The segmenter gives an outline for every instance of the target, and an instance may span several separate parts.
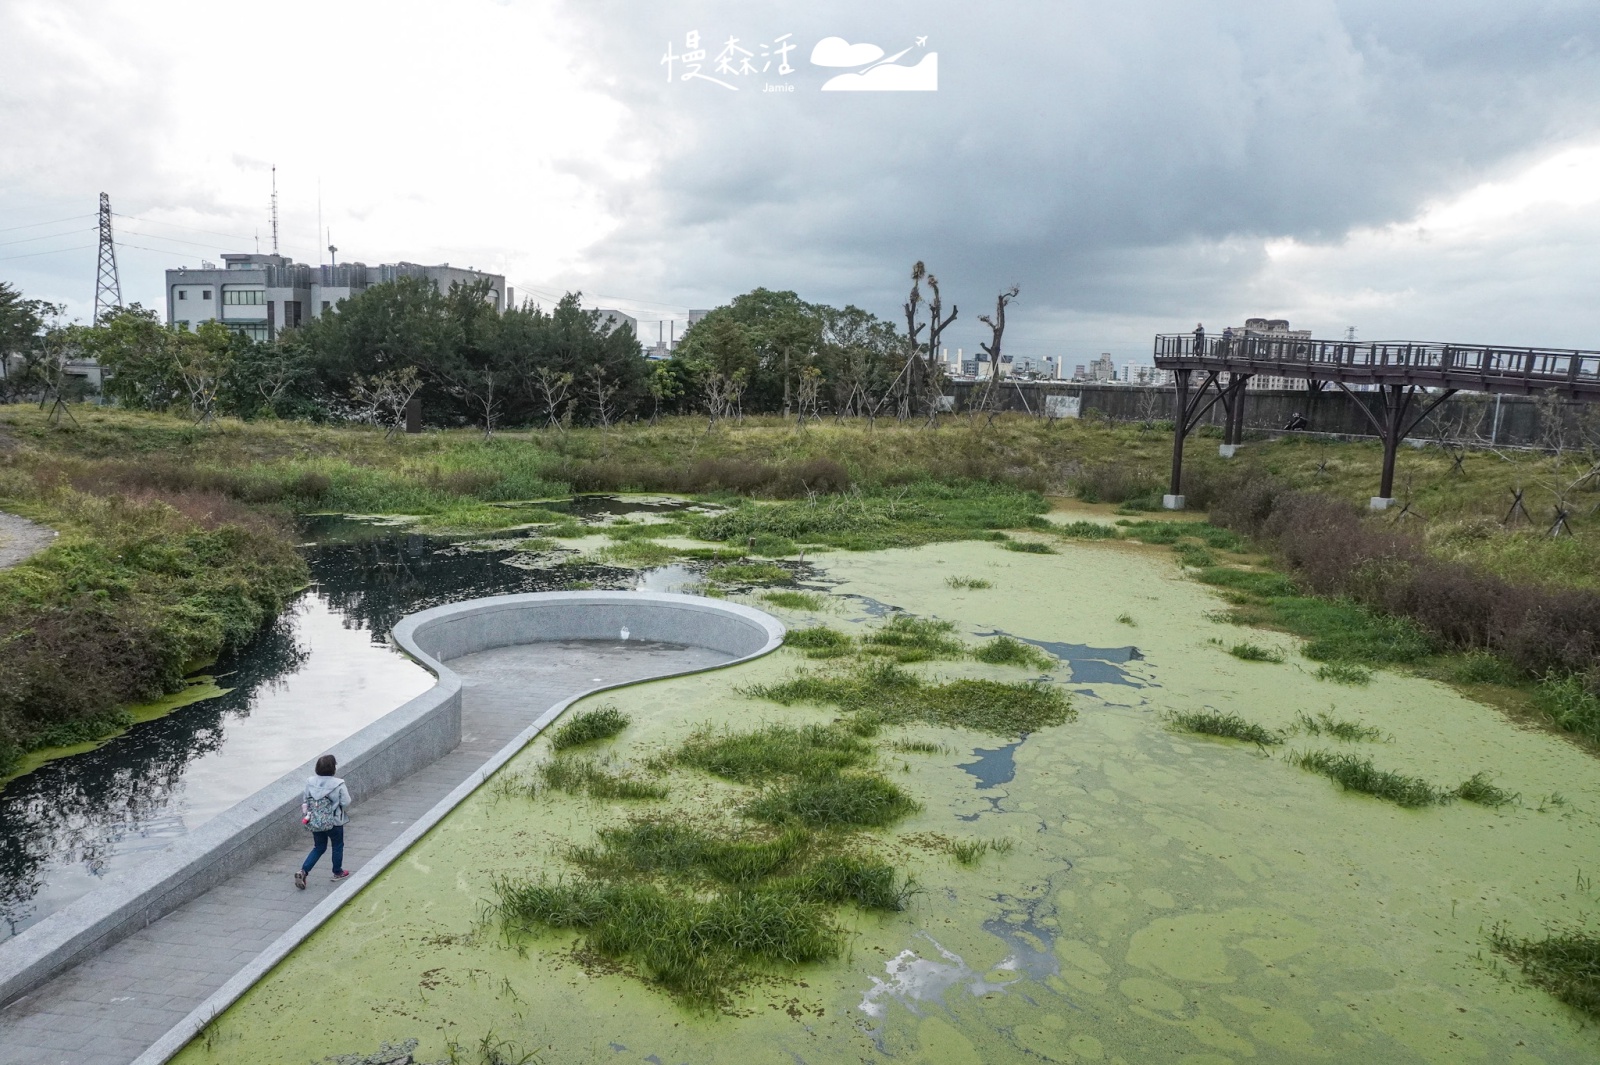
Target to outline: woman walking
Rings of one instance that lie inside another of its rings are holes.
[[[344,781],[335,775],[337,764],[334,755],[327,754],[320,757],[315,764],[315,775],[308,779],[302,801],[302,823],[313,833],[314,845],[294,879],[297,888],[305,890],[308,874],[332,842],[332,881],[341,882],[351,875],[343,866],[344,826],[348,820],[347,810],[353,801]]]

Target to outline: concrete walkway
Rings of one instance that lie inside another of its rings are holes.
[[[329,859],[325,855],[305,891],[295,890],[291,877],[309,848],[309,836],[271,859],[257,864],[0,1011],[0,1065],[127,1065],[330,893],[344,889],[329,882]],[[498,648],[449,661],[463,681],[462,744],[449,755],[375,796],[355,796],[345,858],[346,868],[356,869],[420,817],[550,707],[599,682],[620,683],[729,662],[731,657],[711,650],[634,642],[545,643]]]

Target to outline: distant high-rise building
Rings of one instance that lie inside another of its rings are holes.
[[[1115,366],[1109,353],[1102,353],[1098,359],[1092,360],[1089,366],[1088,378],[1096,382],[1110,382],[1115,380],[1116,376]]]

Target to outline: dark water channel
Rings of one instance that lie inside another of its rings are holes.
[[[387,645],[387,633],[398,619],[417,610],[474,597],[572,587],[676,589],[698,577],[688,566],[669,566],[650,572],[591,565],[543,567],[510,549],[472,549],[455,541],[337,518],[309,519],[305,531],[313,584],[254,642],[208,670],[229,694],[187,706],[157,720],[141,724],[95,750],[50,762],[0,789],[0,942],[95,887],[107,876],[127,869],[212,817],[432,685],[432,676]],[[587,498],[557,507],[585,520],[675,507]]]

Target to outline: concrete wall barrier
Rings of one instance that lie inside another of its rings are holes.
[[[394,643],[437,675],[436,686],[333,746],[341,771],[357,794],[374,795],[455,749],[461,739],[461,684],[445,662],[462,655],[513,644],[587,639],[660,641],[714,649],[740,661],[769,652],[782,643],[784,627],[768,615],[740,604],[667,593],[565,592],[492,597],[438,607],[403,618],[391,633]],[[226,880],[238,870],[281,850],[305,832],[298,819],[301,792],[315,762],[310,760],[167,847],[156,856],[52,914],[0,946],[0,1005],[7,1004]],[[281,939],[284,953],[333,912],[576,699],[615,685],[599,684],[552,707],[473,776],[355,874],[348,890],[331,895]],[[255,972],[221,1006],[210,1000],[202,1009],[221,1009],[259,977]],[[231,988],[252,971],[247,969],[227,985]]]

